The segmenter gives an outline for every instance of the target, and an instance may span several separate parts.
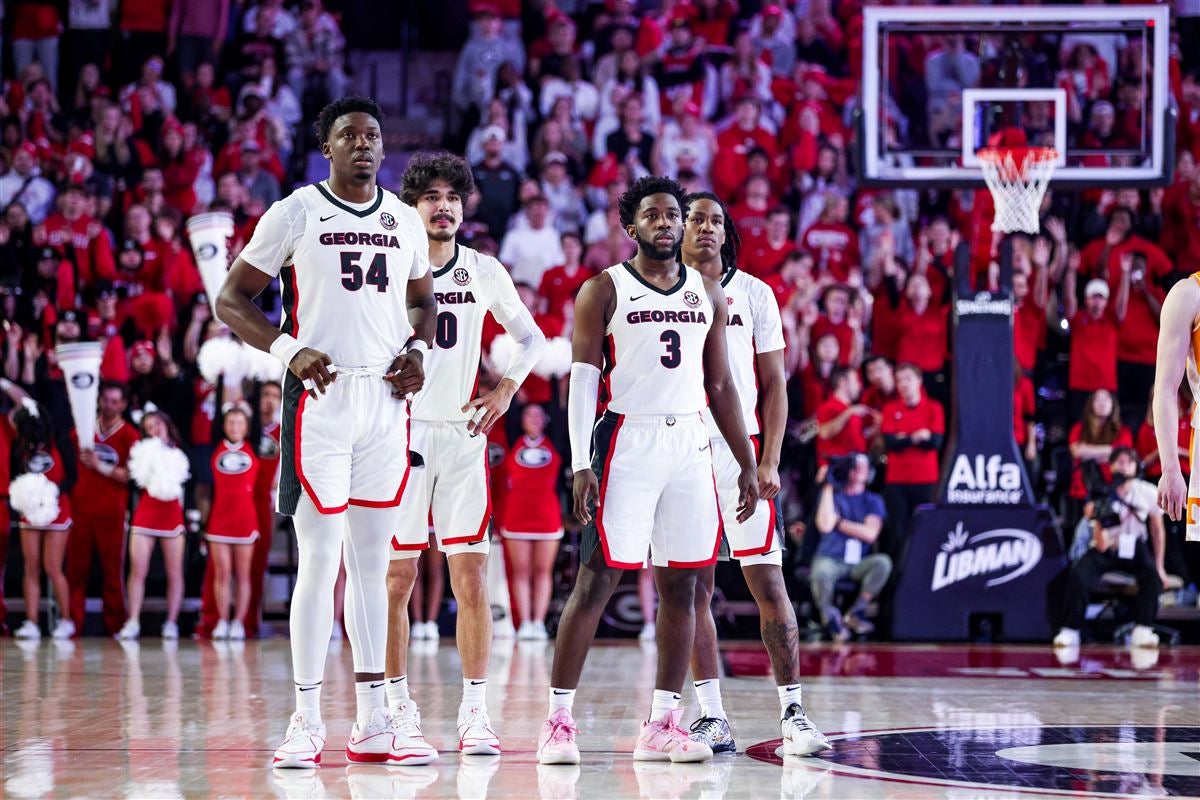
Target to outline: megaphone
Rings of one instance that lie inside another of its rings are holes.
[[[99,386],[99,372],[103,354],[103,345],[97,342],[81,342],[58,345],[55,350],[59,366],[64,374],[69,403],[79,443],[81,449],[93,450]]]
[[[187,233],[206,292],[215,317],[217,296],[228,272],[228,247],[227,240],[234,234],[234,220],[230,213],[221,211],[198,214],[190,218],[186,223]]]

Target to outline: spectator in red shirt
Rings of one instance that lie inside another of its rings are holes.
[[[864,360],[863,369],[867,386],[862,396],[862,403],[870,407],[876,411],[881,412],[886,404],[897,399],[896,373],[891,363],[886,357],[879,355],[873,355]]]
[[[932,502],[939,475],[939,451],[942,445],[945,431],[944,409],[940,403],[927,397],[923,388],[923,378],[920,368],[910,363],[901,363],[896,367],[895,376],[898,398],[885,405],[881,415],[881,430],[888,455],[886,483],[884,496],[893,535],[889,549],[896,553],[899,544],[905,540],[912,515],[918,505]]]
[[[565,259],[564,264],[551,268],[544,273],[538,291],[542,308],[546,313],[565,319],[564,309],[568,301],[573,301],[582,284],[596,273],[581,264],[583,250],[581,238],[577,232],[569,231],[561,235],[562,248]]]
[[[87,288],[98,279],[114,280],[116,276],[115,264],[109,238],[101,222],[87,215],[84,210],[86,199],[83,187],[77,184],[66,184],[60,192],[60,211],[50,214],[43,226],[34,229],[35,243],[48,245],[65,254],[76,267],[75,281],[79,289]]]
[[[793,250],[783,260],[778,271],[763,278],[764,282],[772,289],[780,309],[786,309],[792,301],[794,295],[802,291],[802,287],[809,287],[812,283],[813,257],[807,252]]]
[[[949,301],[953,271],[954,252],[959,242],[958,232],[952,229],[948,220],[943,216],[936,216],[920,233],[916,250],[913,272],[924,275],[929,282],[934,302],[940,305]]]
[[[128,404],[127,390],[122,384],[107,384],[99,390],[98,413],[93,443],[79,442],[79,477],[72,491],[74,523],[67,550],[67,575],[71,593],[70,615],[78,631],[83,631],[86,593],[94,553],[98,556],[102,578],[103,618],[108,635],[115,634],[125,622],[124,583],[125,522],[129,501],[129,480],[128,461],[131,448],[140,437],[136,429],[122,418]]]
[[[1144,479],[1155,480],[1162,476],[1162,466],[1159,459],[1152,409],[1148,404],[1146,415],[1136,437],[1136,448],[1138,455],[1144,466]],[[1178,393],[1179,409],[1178,432],[1179,462],[1181,471],[1186,481],[1190,474],[1190,462],[1189,453],[1192,442],[1192,431],[1191,420],[1193,401],[1188,390],[1182,387]],[[1153,399],[1153,389],[1149,398]]]
[[[713,183],[715,192],[726,197],[736,197],[749,175],[748,158],[751,151],[757,148],[765,151],[772,167],[776,167],[777,138],[760,124],[761,101],[752,94],[745,94],[736,102],[733,123],[716,135],[718,147],[713,169]]]
[[[832,380],[833,373],[838,367],[839,344],[836,337],[831,333],[818,338],[813,348],[814,357],[810,360],[805,357],[805,361],[798,373],[799,386],[802,399],[803,417],[807,418],[815,415],[820,407],[831,397],[833,389]]]
[[[1031,374],[1036,364],[1038,354],[1045,346],[1047,331],[1046,307],[1049,295],[1049,268],[1047,264],[1049,246],[1044,239],[1038,239],[1033,248],[1032,275],[1015,268],[1012,278],[1012,290],[1014,302],[1013,327],[1015,360],[1024,374]],[[1066,247],[1065,240],[1059,246]]]
[[[1162,246],[1173,258],[1180,272],[1191,273],[1200,270],[1200,170],[1193,167],[1193,171],[1188,180],[1176,184],[1167,189],[1162,204],[1163,217]]]
[[[768,213],[766,220],[766,235],[756,240],[745,243],[740,251],[739,266],[752,275],[761,279],[765,279],[779,271],[785,259],[797,250],[791,238],[791,212],[784,206],[777,206]]]
[[[748,177],[739,202],[730,207],[730,216],[734,221],[741,241],[746,242],[753,241],[765,235],[766,223],[766,216],[775,203],[771,190],[770,182],[765,176],[757,175]]]
[[[833,334],[839,341],[839,363],[843,366],[856,365],[861,362],[863,347],[861,327],[856,327],[852,320],[851,307],[851,294],[849,288],[837,283],[826,288],[819,302],[821,314],[812,326],[810,340],[815,342],[827,334]]]
[[[860,268],[859,244],[857,235],[846,223],[849,211],[849,202],[843,195],[831,193],[825,196],[823,211],[817,221],[805,231],[800,241],[801,247],[814,256],[818,275],[830,274],[837,282],[847,282],[852,272]]]
[[[1071,342],[1068,386],[1070,391],[1069,408],[1071,419],[1078,419],[1088,394],[1100,389],[1115,393],[1117,389],[1117,351],[1118,329],[1126,314],[1130,284],[1131,258],[1121,259],[1121,278],[1115,304],[1109,305],[1110,288],[1106,281],[1098,278],[1090,280],[1085,287],[1085,307],[1079,310],[1076,295],[1078,258],[1073,255],[1069,260],[1063,291],[1064,312],[1070,324]]]
[[[832,394],[817,410],[818,435],[817,440],[817,451],[818,463],[824,468],[833,457],[866,452],[868,436],[873,434],[879,420],[879,414],[867,406],[858,403],[862,387],[857,371],[847,367],[837,367],[831,376]]]
[[[12,54],[15,73],[21,74],[27,65],[35,59],[42,65],[52,88],[56,87],[57,81],[59,54],[59,38],[64,30],[58,11],[59,3],[48,0],[25,0],[9,5],[12,18]]]
[[[1087,495],[1081,467],[1084,461],[1093,461],[1100,465],[1102,471],[1108,478],[1108,458],[1116,447],[1133,447],[1133,438],[1130,430],[1121,423],[1120,410],[1112,392],[1100,388],[1086,399],[1082,419],[1070,427],[1068,442],[1072,459],[1072,476],[1069,495],[1072,503],[1068,517],[1070,525],[1065,528],[1072,531],[1079,518],[1083,501]]]
[[[927,391],[934,397],[939,399],[945,396],[946,381],[944,371],[946,360],[948,330],[947,323],[948,309],[944,306],[933,305],[929,282],[922,275],[911,275],[905,289],[905,300],[901,306],[897,321],[898,341],[896,361],[915,364],[924,372]]]
[[[186,217],[196,210],[197,200],[195,185],[206,156],[204,152],[197,148],[186,149],[184,145],[184,134],[183,127],[176,119],[171,118],[164,124],[161,136],[161,144],[157,154],[157,161],[163,171],[164,183],[164,199],[168,205]]]

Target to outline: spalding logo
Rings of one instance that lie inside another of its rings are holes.
[[[201,245],[198,250],[197,254],[200,260],[204,261],[216,257],[218,253],[218,249],[215,244],[208,242]]]
[[[74,375],[71,379],[71,382],[74,387],[81,390],[87,389],[92,386],[96,379],[95,376],[89,373],[82,373]]]
[[[250,469],[252,462],[248,454],[240,451],[229,451],[221,455],[217,460],[216,466],[218,470],[224,474],[236,475],[244,473]]]
[[[993,575],[984,585],[989,588],[1009,582],[1031,571],[1041,560],[1043,553],[1042,543],[1033,533],[1020,529],[1002,528],[970,536],[961,522],[949,534],[935,560],[931,589],[935,592],[953,584],[978,576]]]
[[[517,452],[516,459],[517,463],[522,466],[532,468],[539,468],[548,464],[552,459],[552,455],[548,449],[539,446],[537,447],[524,447]]]
[[[53,457],[49,454],[41,451],[38,451],[31,455],[27,464],[27,470],[32,473],[43,474],[47,472],[53,467],[54,463]]]

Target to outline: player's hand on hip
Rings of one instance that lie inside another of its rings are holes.
[[[758,480],[755,468],[742,469],[738,478],[739,500],[737,518],[738,522],[745,522],[753,515],[760,497]]]
[[[314,399],[318,393],[326,394],[326,387],[335,381],[336,375],[327,368],[333,364],[331,357],[320,351],[307,347],[300,350],[292,359],[289,366],[290,371],[306,385]]]
[[[517,388],[516,383],[509,379],[503,379],[494,389],[471,401],[462,407],[462,413],[471,413],[471,418],[467,425],[469,433],[473,436],[488,433],[494,425],[508,410]]]
[[[1187,484],[1181,473],[1177,470],[1169,472],[1164,472],[1160,480],[1157,494],[1158,506],[1174,521],[1178,521],[1182,518],[1186,506],[1188,490]]]
[[[777,465],[764,462],[759,464],[757,471],[757,479],[759,491],[759,498],[763,500],[771,500],[780,492],[781,482]]]
[[[418,351],[412,351],[398,355],[383,378],[392,386],[392,395],[396,398],[402,398],[419,391],[423,386],[425,376],[423,368],[423,355]]]
[[[598,481],[594,472],[590,469],[582,469],[574,474],[573,483],[574,513],[576,517],[581,523],[586,524],[592,520],[592,507],[599,497],[599,490]]]

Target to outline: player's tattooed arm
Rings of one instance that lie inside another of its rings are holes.
[[[271,352],[272,345],[284,334],[268,320],[262,311],[253,301],[271,283],[271,276],[238,257],[234,262],[218,295],[216,309],[217,318],[225,324],[245,343],[260,350]],[[301,380],[311,382],[313,393],[325,394],[325,387],[333,382],[334,376],[326,368],[333,363],[328,355],[312,348],[302,347],[288,361],[288,369]]]
[[[743,420],[740,404],[728,365],[726,335],[727,305],[723,291],[717,282],[704,278],[705,287],[713,308],[713,321],[705,342],[703,353],[704,381],[710,408],[717,426],[740,467],[738,521],[744,521],[752,515],[759,498],[756,462]]]
[[[616,296],[611,277],[605,272],[586,281],[578,293],[575,306],[575,318],[572,339],[573,363],[590,366],[593,375],[597,375],[603,364],[603,346],[608,322],[615,310]],[[572,443],[572,461],[586,462],[590,441],[590,430],[595,418],[595,396],[584,397],[582,392],[573,391],[568,396],[568,422]],[[573,483],[574,514],[581,523],[586,524],[591,520],[593,506],[599,495],[598,481],[593,470],[580,464],[574,472]],[[577,370],[573,366],[572,381]]]

